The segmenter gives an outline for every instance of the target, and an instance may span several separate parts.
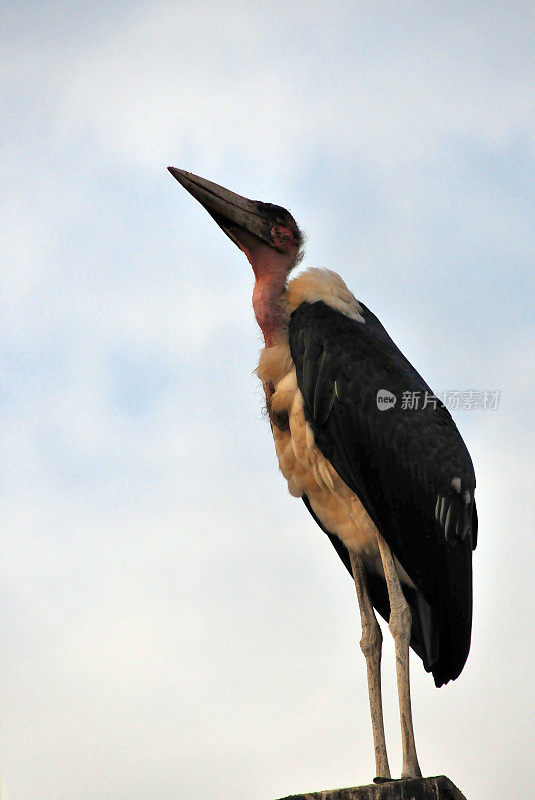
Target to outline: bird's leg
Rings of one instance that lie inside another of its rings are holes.
[[[350,558],[360,610],[362,629],[361,648],[366,660],[369,697],[377,777],[390,779],[390,771],[388,761],[384,729],[381,690],[381,674],[380,670],[382,639],[382,634],[371,604],[362,559],[350,550]]]
[[[420,777],[421,773],[417,758],[414,737],[410,696],[409,651],[412,619],[410,609],[402,590],[392,554],[390,549],[381,535],[377,531],[377,539],[387,585],[390,607],[389,627],[394,639],[402,741],[403,764],[402,777]]]

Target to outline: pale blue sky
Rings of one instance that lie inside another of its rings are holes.
[[[369,782],[374,771],[357,605],[353,587],[331,546],[279,475],[254,369],[261,343],[251,308],[252,274],[242,255],[164,169],[169,164],[190,170],[247,196],[288,206],[309,237],[304,265],[333,268],[375,313],[434,389],[501,389],[500,409],[455,414],[476,465],[481,540],[475,555],[475,615],[472,653],[460,679],[439,691],[414,658],[413,699],[417,745],[426,774],[447,773],[471,800],[526,796],[533,774],[533,453],[535,192],[534,5],[513,3],[276,2],[22,3],[3,9],[2,259],[2,470],[1,753],[3,800],[144,800],[147,796],[273,800],[293,792]],[[400,772],[400,753],[392,646],[386,631],[383,665],[387,733],[393,771]]]

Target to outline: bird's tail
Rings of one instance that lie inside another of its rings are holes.
[[[448,563],[447,576],[441,589],[439,604],[435,614],[439,645],[437,658],[432,667],[433,676],[437,687],[457,678],[460,674],[466,662],[470,648],[472,617],[472,571],[471,552],[459,542],[459,547],[451,547],[448,551]]]

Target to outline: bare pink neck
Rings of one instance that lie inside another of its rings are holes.
[[[285,284],[285,276],[269,275],[256,277],[253,293],[253,307],[257,321],[262,331],[266,347],[274,346],[285,327],[285,315],[281,300]]]
[[[295,252],[282,253],[256,240],[253,247],[249,248],[240,245],[252,266],[255,276],[255,284],[253,294],[253,307],[257,321],[263,333],[266,347],[270,347],[277,343],[285,328],[285,313],[281,300],[285,287],[287,273],[295,258]]]

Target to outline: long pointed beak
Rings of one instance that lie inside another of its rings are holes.
[[[241,196],[217,184],[185,171],[172,167],[168,167],[169,171],[182,186],[202,205],[234,243],[242,249],[243,235],[240,239],[240,230],[245,231],[278,250],[272,236],[273,219],[261,208],[268,205]]]

